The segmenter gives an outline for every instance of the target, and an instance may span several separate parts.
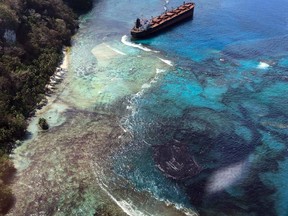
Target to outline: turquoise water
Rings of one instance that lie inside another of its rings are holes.
[[[150,0],[144,1],[125,0],[121,1],[99,0],[92,11],[81,18],[79,33],[75,37],[69,56],[69,68],[52,104],[40,112],[38,117],[51,118],[52,128],[48,133],[40,133],[15,151],[14,159],[19,173],[14,189],[19,200],[26,198],[24,202],[18,201],[12,215],[24,211],[28,214],[45,213],[53,215],[91,215],[104,209],[112,215],[234,215],[288,216],[288,195],[286,181],[287,174],[288,106],[288,54],[288,2],[283,0],[265,2],[257,0],[247,1],[220,0],[209,2],[196,1],[194,19],[180,24],[153,38],[142,40],[130,39],[129,32],[136,17],[155,16],[163,11],[163,1]],[[44,182],[35,186],[35,190],[23,187],[31,182]],[[171,1],[170,7],[177,7],[182,1]],[[48,198],[50,189],[53,193],[53,198]],[[33,153],[26,154],[26,148]],[[34,200],[40,200],[39,206]]]
[[[140,189],[149,191],[156,197],[189,206],[194,206],[203,215],[288,215],[286,204],[288,200],[286,187],[283,181],[287,169],[284,161],[287,154],[287,111],[288,99],[285,93],[288,89],[287,78],[287,49],[288,45],[287,2],[281,1],[270,2],[252,1],[216,1],[212,3],[196,2],[195,16],[193,21],[182,24],[152,39],[136,41],[160,51],[177,65],[163,75],[160,80],[140,96],[132,99],[131,104],[135,110],[125,123],[133,135],[133,141],[123,152],[115,154],[115,171],[132,182]],[[177,150],[172,146],[187,146],[183,150],[189,152],[201,167],[201,172],[195,176],[189,176],[184,179],[169,178],[169,169],[157,169],[158,157],[167,162],[184,165],[177,175],[181,176],[187,162],[183,158],[186,152],[172,156],[164,152]],[[133,171],[125,169],[126,164],[137,166]],[[163,155],[154,149],[160,145]],[[177,5],[177,1],[171,1],[171,5]]]

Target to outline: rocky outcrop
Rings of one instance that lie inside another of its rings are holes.
[[[42,130],[43,129],[44,130],[48,130],[49,128],[49,126],[46,119],[44,118],[40,118],[38,122],[38,123]]]

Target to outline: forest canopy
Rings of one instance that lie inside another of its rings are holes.
[[[61,62],[63,45],[69,46],[71,37],[78,28],[77,15],[75,12],[80,13],[90,9],[92,5],[92,0],[0,0],[0,148],[2,152],[6,152],[10,150],[14,141],[23,137],[26,129],[26,120],[31,114],[35,110],[36,104],[40,102],[45,92],[45,86],[56,67]]]
[[[45,92],[45,86],[57,66],[62,58],[62,51],[63,45],[69,46],[71,37],[78,28],[77,15],[75,12],[82,13],[91,8],[92,4],[92,0],[0,0],[0,215],[6,214],[13,205],[14,199],[10,185],[16,170],[15,169],[12,162],[7,155],[11,150],[16,140],[22,138],[25,134],[27,125],[26,121],[28,117],[32,115],[37,103],[41,101]]]

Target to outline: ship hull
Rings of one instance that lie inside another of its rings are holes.
[[[193,19],[194,13],[194,6],[191,10],[187,11],[182,14],[167,21],[155,27],[150,28],[146,30],[140,31],[135,31],[131,30],[131,33],[132,37],[137,39],[146,38],[154,35],[161,32],[163,30],[167,29],[167,28],[176,24],[182,21],[189,19]]]

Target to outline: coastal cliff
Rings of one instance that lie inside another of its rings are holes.
[[[77,19],[79,14],[84,13],[92,8],[92,0],[22,0],[4,0],[0,2],[0,198],[0,215],[5,214],[8,210],[13,200],[11,192],[7,186],[14,170],[13,166],[6,154],[10,152],[15,141],[24,137],[27,125],[26,119],[31,116],[36,108],[36,104],[40,102],[44,96],[45,88],[50,76],[54,73],[55,69],[62,59],[62,47],[70,45],[72,35],[76,32],[78,25]]]

